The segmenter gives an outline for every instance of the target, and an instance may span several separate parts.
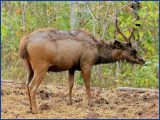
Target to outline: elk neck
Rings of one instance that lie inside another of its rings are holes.
[[[99,43],[101,44],[97,44],[98,53],[97,60],[95,64],[100,64],[115,63],[117,61],[123,60],[122,53],[121,55],[122,51],[120,48],[119,50],[114,48],[112,43],[108,44],[107,43],[103,44]]]

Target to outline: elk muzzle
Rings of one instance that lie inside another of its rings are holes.
[[[142,58],[138,57],[137,58],[137,63],[143,65],[145,64],[145,62]]]

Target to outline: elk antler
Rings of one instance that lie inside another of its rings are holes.
[[[130,42],[131,38],[133,35],[135,28],[132,28],[131,32],[129,37],[126,37],[120,30],[118,26],[117,14],[115,14],[115,21],[116,31],[120,34],[121,34],[124,39],[128,42]]]
[[[118,27],[118,25],[117,14],[115,14],[115,21],[116,31],[120,34],[121,34],[124,39],[126,40],[127,39],[125,35],[122,33]]]
[[[131,38],[132,37],[135,30],[135,28],[132,28],[130,35],[127,39],[128,42],[130,42]]]

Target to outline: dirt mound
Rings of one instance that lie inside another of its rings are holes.
[[[26,94],[26,89],[25,85],[16,84],[12,83],[3,83],[1,92],[2,102],[2,118],[158,118],[158,93],[151,92],[147,91],[143,92],[129,91],[109,90],[105,90],[101,88],[93,88],[94,97],[93,102],[93,107],[88,106],[86,91],[84,87],[77,87],[73,89],[73,104],[68,106],[68,90],[67,86],[60,86],[44,85],[39,88],[36,98],[40,113],[35,115],[29,112],[29,103],[28,98]]]
[[[43,103],[45,104],[41,104],[39,107],[39,109],[43,111],[44,110],[50,110],[52,108],[47,104],[49,103]]]
[[[37,93],[40,98],[40,99],[45,100],[52,98],[54,95],[54,94],[51,90],[49,91],[45,90],[41,90],[37,92]]]

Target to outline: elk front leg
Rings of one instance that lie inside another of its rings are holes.
[[[32,113],[36,114],[38,111],[38,109],[36,103],[35,97],[37,89],[41,83],[43,79],[45,74],[47,71],[47,67],[42,65],[39,66],[39,68],[38,66],[34,72],[34,75],[32,80],[30,84],[29,85],[28,91],[29,91],[30,99],[31,103],[30,101],[31,105],[31,109]]]
[[[91,73],[91,69],[90,65],[85,65],[85,68],[82,68],[82,78],[83,76],[85,86],[87,91],[88,101],[88,105],[92,106],[92,95],[90,85],[90,79]]]
[[[69,70],[69,75],[68,79],[69,85],[69,99],[68,104],[71,105],[72,103],[72,89],[74,85],[74,72],[76,71],[72,70]]]

